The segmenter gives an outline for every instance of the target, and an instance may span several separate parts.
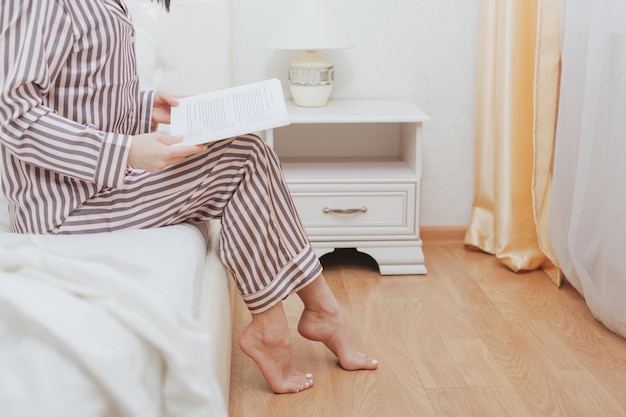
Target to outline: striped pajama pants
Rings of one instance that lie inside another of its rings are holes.
[[[281,301],[291,293],[304,287],[321,273],[322,267],[311,247],[288,190],[276,155],[262,140],[252,134],[211,143],[206,151],[181,163],[154,174],[139,170],[130,170],[121,189],[107,189],[82,204],[53,232],[60,234],[101,232],[135,228],[154,228],[185,222],[197,223],[220,217],[222,225],[218,249],[221,260],[234,277],[238,289],[251,313],[261,313]]]

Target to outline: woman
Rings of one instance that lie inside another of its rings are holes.
[[[295,291],[305,304],[297,330],[307,339],[323,342],[337,357],[343,369],[376,369],[377,361],[353,349],[348,325],[322,274],[322,268],[307,239],[292,202],[275,154],[255,135],[246,135],[200,146],[172,146],[183,139],[151,131],[151,126],[170,121],[170,109],[177,104],[175,97],[163,92],[139,92],[134,49],[134,29],[122,0],[5,0],[0,11],[0,47],[4,59],[0,67],[0,144],[2,160],[2,188],[9,201],[12,229],[20,233],[58,234],[91,233],[132,228],[154,228],[184,222],[203,222],[220,216],[223,225],[218,249],[222,260],[234,276],[239,290],[252,315],[252,321],[239,337],[240,348],[257,363],[274,393],[298,392],[313,386],[313,375],[293,370],[290,335],[281,300]]]

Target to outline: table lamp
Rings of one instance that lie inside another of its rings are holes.
[[[304,107],[320,107],[326,104],[332,90],[334,79],[334,67],[319,50],[348,48],[354,46],[333,12],[328,0],[290,0],[288,11],[281,22],[279,22],[266,45],[267,48],[285,50],[303,50],[304,52],[291,61],[288,74],[290,90],[296,105]]]

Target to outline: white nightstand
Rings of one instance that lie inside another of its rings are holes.
[[[265,138],[280,157],[287,182],[309,237],[318,257],[337,248],[354,248],[369,255],[376,260],[382,275],[409,274],[426,274],[419,230],[420,192],[422,148],[422,124],[430,118],[412,103],[400,100],[335,100],[320,108],[302,108],[288,101],[287,106],[291,125],[266,131]]]

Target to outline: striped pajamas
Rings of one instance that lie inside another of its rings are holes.
[[[114,0],[6,0],[0,10],[0,51],[5,59],[0,65],[0,145],[2,153],[2,188],[8,198],[13,231],[24,233],[91,233],[134,228],[154,228],[184,222],[202,222],[221,217],[222,227],[218,252],[226,267],[232,272],[239,290],[252,313],[261,313],[315,279],[323,270],[307,239],[286,186],[279,162],[271,149],[256,136],[246,135],[213,143],[202,153],[154,174],[125,166],[133,135],[149,132],[154,93],[139,91],[134,52],[134,28],[125,10]]]
[[[207,151],[184,162],[154,174],[143,171],[130,171],[122,187],[108,190],[86,201],[69,216],[54,232],[59,233],[90,233],[131,228],[154,228],[182,222],[203,222],[220,216],[222,225],[218,251],[225,266],[233,273],[238,289],[251,312],[262,312],[309,283],[321,273],[321,266],[307,239],[286,186],[279,162],[274,153],[264,142],[253,134],[213,143]]]

